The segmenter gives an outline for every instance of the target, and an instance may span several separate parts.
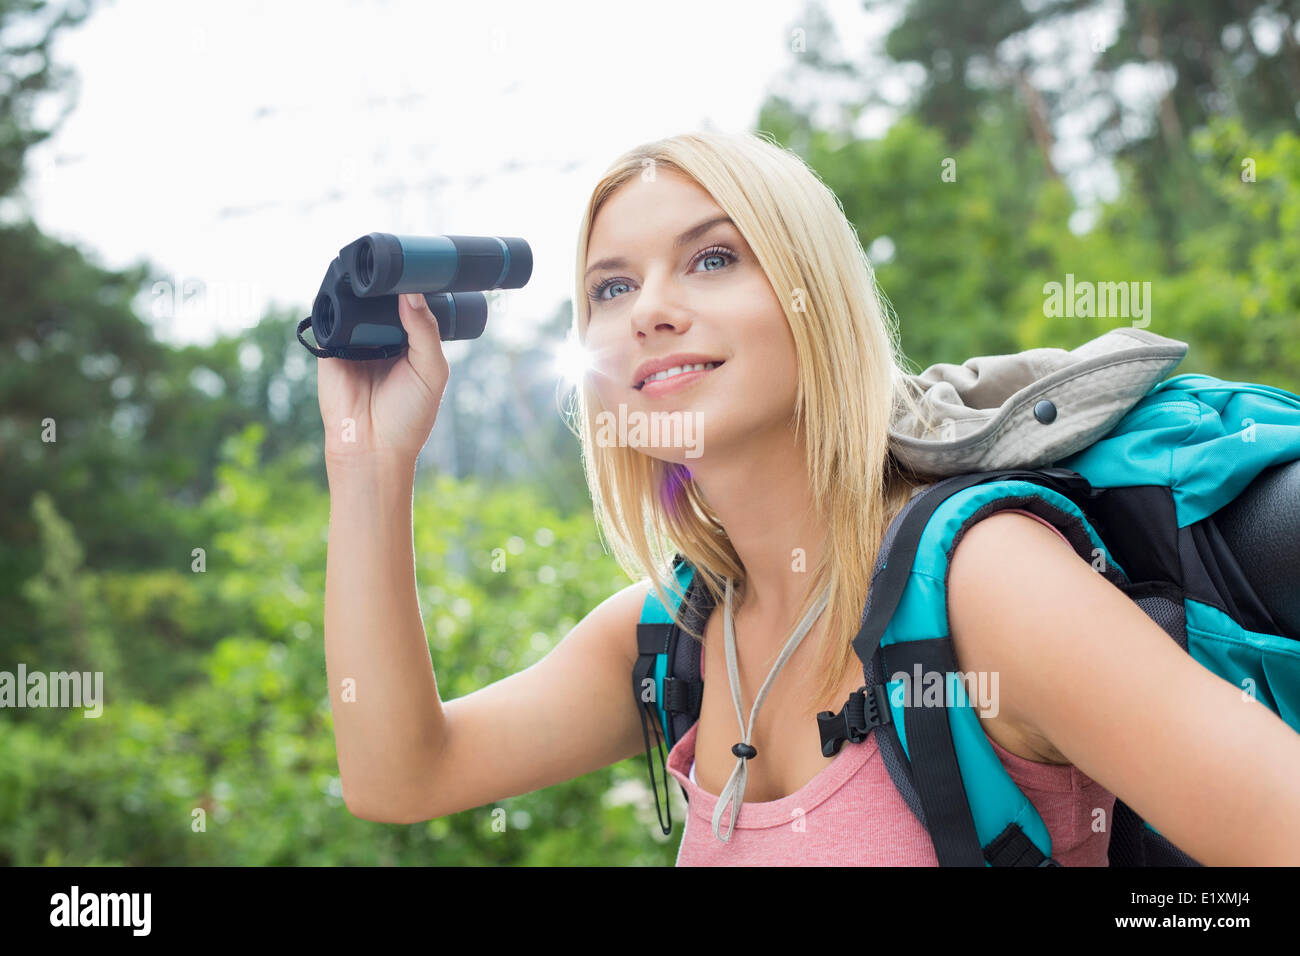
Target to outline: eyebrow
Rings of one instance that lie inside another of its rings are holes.
[[[734,227],[736,223],[728,216],[724,214],[703,221],[681,233],[673,242],[673,248],[676,249],[691,242],[719,224],[728,224]],[[583,278],[589,277],[591,273],[602,269],[623,268],[629,263],[625,257],[617,256],[602,259],[590,266]]]

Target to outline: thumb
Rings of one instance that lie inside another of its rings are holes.
[[[398,296],[398,307],[399,317],[408,338],[408,345],[412,363],[423,369],[430,362],[441,364],[445,361],[438,324],[423,295],[419,293],[406,293]]]

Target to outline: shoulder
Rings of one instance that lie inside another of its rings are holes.
[[[1071,604],[1069,594],[1071,582],[1085,577],[1090,581],[1096,572],[1057,533],[1039,520],[1020,513],[1003,511],[986,518],[967,528],[949,555],[947,585],[950,626],[969,624],[972,632],[981,632],[992,617],[1007,614],[1009,602],[1019,606],[1034,599],[1037,586],[1049,583],[1053,596],[1066,603],[1057,606],[1053,615],[1067,612]]]
[[[639,623],[646,601],[647,596],[654,592],[653,583],[648,579],[643,579],[632,583],[610,596],[606,601],[619,607],[625,617],[631,617],[635,623]]]
[[[949,630],[958,664],[963,672],[997,674],[997,705],[980,718],[986,733],[1004,748],[1034,761],[1061,764],[1071,763],[1038,728],[1032,712],[1033,691],[1026,684],[1052,680],[1043,670],[1049,663],[1040,653],[1042,633],[1062,620],[1075,620],[1086,611],[1086,588],[1079,588],[1080,581],[1096,584],[1091,566],[1051,529],[1033,517],[1013,512],[999,512],[966,529],[950,556],[947,589]]]
[[[1023,574],[1038,560],[1047,560],[1055,572],[1068,565],[1073,572],[1079,568],[1091,574],[1093,569],[1055,531],[1042,521],[1016,511],[1002,511],[988,517],[967,528],[961,536],[949,557],[949,596],[951,600],[955,585],[966,598],[978,601],[982,595],[987,593],[994,578],[1014,572]]]

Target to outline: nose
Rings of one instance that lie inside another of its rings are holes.
[[[652,278],[648,275],[631,310],[630,319],[633,332],[637,337],[646,337],[656,330],[681,333],[689,329],[691,322],[690,313],[684,301],[684,290],[672,282],[671,278]]]

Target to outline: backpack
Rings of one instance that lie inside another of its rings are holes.
[[[825,757],[873,733],[895,787],[928,833],[940,865],[1055,866],[1048,828],[993,751],[960,679],[949,635],[945,588],[948,557],[967,528],[998,510],[1028,509],[1056,526],[1076,550],[1199,663],[1251,694],[1300,733],[1300,396],[1269,386],[1188,373],[1159,381],[1186,351],[1186,343],[1123,327],[1074,350],[1044,349],[932,367],[912,380],[926,391],[928,410],[942,412],[944,434],[934,441],[932,423],[896,415],[890,454],[932,477],[895,516],[883,539],[854,647],[864,667],[864,685],[836,712],[816,716]],[[660,825],[667,835],[655,780],[647,721],[655,731],[668,801],[665,754],[698,718],[703,686],[696,645],[679,624],[701,631],[713,604],[692,564],[676,554],[668,608],[650,591],[637,628],[638,654],[633,680]],[[1199,866],[1117,797],[1112,818],[1108,857],[1110,866]],[[914,674],[917,667],[946,681],[942,706],[907,707],[908,689],[892,676]]]

